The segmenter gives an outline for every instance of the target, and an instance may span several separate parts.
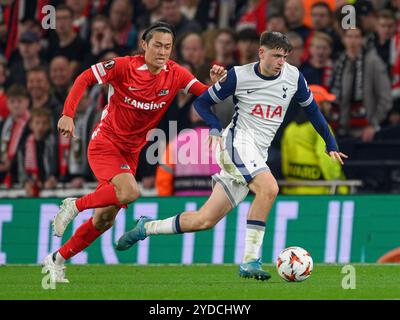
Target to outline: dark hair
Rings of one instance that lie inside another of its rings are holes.
[[[387,9],[383,9],[378,12],[378,19],[391,19],[396,21],[396,17],[394,13],[391,11]]]
[[[332,16],[332,11],[329,5],[325,2],[319,1],[321,2],[317,2],[312,5],[311,10],[315,8],[316,7],[324,7]]]
[[[363,37],[365,36],[365,32],[361,25],[361,21],[360,20],[356,20],[356,22],[355,27],[347,28],[344,29],[343,34],[343,35],[347,35],[345,34],[350,30],[359,30],[361,34],[362,38]]]
[[[49,81],[50,77],[49,78],[49,73],[47,68],[43,66],[39,65],[40,66],[33,67],[32,69],[28,70],[27,75],[28,77],[29,75],[30,74],[36,72],[40,72],[44,74],[45,74],[47,81]]]
[[[70,13],[71,19],[74,15],[74,13],[73,9],[69,6],[65,4],[61,4],[56,7],[56,11],[65,10],[63,11],[67,11]]]
[[[292,50],[292,46],[287,36],[279,32],[275,32],[265,31],[261,34],[260,39],[260,46],[264,46],[268,48],[269,49],[282,49],[287,52],[289,52]]]
[[[45,117],[47,118],[49,122],[51,122],[52,116],[51,111],[46,108],[35,108],[31,111],[30,116],[30,120],[31,122],[33,118],[38,117]]]
[[[259,37],[257,32],[256,29],[252,28],[245,28],[238,32],[237,39],[239,41],[252,41],[257,42],[259,41]]]
[[[173,36],[173,41],[175,40],[176,34],[173,26],[168,23],[159,21],[153,24],[144,31],[142,36],[142,40],[148,42],[152,39],[153,35],[153,33],[157,31],[158,32],[169,33]]]
[[[11,98],[11,97],[15,98],[20,97],[30,98],[29,94],[26,88],[23,86],[19,84],[14,84],[10,86],[6,92],[7,97]]]
[[[219,30],[218,28],[215,37],[216,38],[217,38],[222,34],[228,34],[233,40],[235,43],[237,40],[237,34],[232,29],[228,28],[220,28]]]

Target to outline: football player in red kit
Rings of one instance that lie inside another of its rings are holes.
[[[78,76],[65,102],[63,113],[58,123],[58,130],[65,136],[74,136],[74,124],[73,119],[77,105],[82,95],[90,85],[109,83],[108,103],[102,114],[101,120],[93,131],[88,148],[88,159],[92,170],[99,182],[96,191],[78,199],[70,198],[63,200],[59,211],[53,221],[53,234],[61,238],[69,223],[84,209],[95,208],[93,217],[81,225],[72,236],[58,251],[47,256],[43,264],[54,282],[66,282],[64,262],[83,250],[104,232],[112,226],[119,209],[136,200],[139,196],[139,189],[135,179],[135,175],[140,151],[146,143],[146,136],[150,129],[155,128],[179,91],[183,90],[198,96],[209,88],[200,82],[186,69],[169,59],[173,46],[175,34],[173,29],[168,23],[158,22],[151,26],[143,33],[142,40],[144,55],[126,56],[95,64]],[[227,70],[215,64],[210,71],[211,80],[215,82],[225,74]]]

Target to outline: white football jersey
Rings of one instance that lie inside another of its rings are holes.
[[[300,106],[305,107],[311,104],[313,97],[311,92],[308,88],[307,82],[297,68],[287,63],[285,63],[280,73],[276,76],[270,77],[266,77],[261,74],[259,70],[259,62],[236,67],[229,70],[228,75],[208,89],[209,94],[216,104],[232,95],[235,106],[235,113],[228,127],[234,129],[236,133],[240,133],[247,132],[254,137],[255,142],[262,153],[266,155],[269,147],[279,127],[283,121],[285,115],[292,98],[296,100]]]

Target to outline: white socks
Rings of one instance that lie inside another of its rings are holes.
[[[63,265],[65,261],[65,260],[59,252],[57,250],[57,252],[53,254],[53,262],[57,265]]]
[[[245,263],[259,258],[259,254],[263,241],[265,230],[265,223],[260,221],[248,220],[247,223],[245,241],[245,247],[243,261]]]
[[[174,216],[163,220],[157,220],[146,222],[144,226],[146,231],[146,235],[167,234],[173,234],[180,233],[177,229],[177,218],[179,221],[179,214],[178,216]]]

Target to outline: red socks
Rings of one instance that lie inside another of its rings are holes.
[[[93,218],[90,218],[78,228],[74,234],[59,250],[59,252],[64,259],[69,259],[77,254],[83,250],[90,245],[93,241],[99,237],[102,233],[95,228],[92,222]]]
[[[116,195],[114,185],[109,183],[101,187],[94,192],[80,198],[76,200],[76,206],[80,213],[86,209],[106,207],[112,205],[123,206],[119,201]]]

